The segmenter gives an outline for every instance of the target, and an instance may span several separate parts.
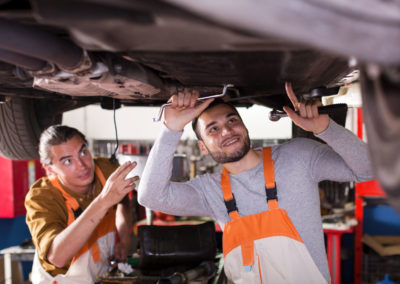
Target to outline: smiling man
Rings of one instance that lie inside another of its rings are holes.
[[[374,178],[366,145],[352,133],[334,122],[326,115],[319,115],[317,108],[321,103],[309,102],[298,102],[290,84],[286,83],[286,91],[297,113],[287,106],[283,108],[295,124],[328,143],[322,144],[310,139],[296,138],[284,144],[262,149],[251,149],[247,130],[235,107],[225,103],[209,100],[199,105],[195,103],[199,94],[195,92],[180,93],[171,97],[172,106],[166,109],[162,132],[151,150],[138,190],[138,201],[144,206],[173,215],[188,216],[207,216],[216,220],[223,229],[224,272],[230,280],[236,283],[330,283],[330,278],[324,244],[318,189],[318,182],[323,180],[346,181],[365,181]],[[204,155],[210,155],[223,166],[222,172],[200,176],[183,183],[170,182],[173,157],[184,127],[191,121],[197,136],[199,148]]]
[[[219,102],[219,106],[214,108],[212,104],[209,108],[208,111],[203,113],[200,120],[196,117],[192,122],[193,128],[199,141],[199,147],[204,154],[210,154],[215,161],[222,164],[235,162],[241,159],[250,149],[250,141],[247,128],[244,125],[236,109],[227,104],[222,104]],[[198,128],[205,130],[203,135],[207,136],[209,139],[203,140],[198,130]],[[216,101],[214,105],[218,104]]]
[[[109,261],[113,258],[125,260],[129,251],[130,243],[131,210],[127,194],[134,189],[137,177],[125,179],[126,175],[135,167],[135,163],[128,162],[118,168],[106,158],[93,158],[88,148],[85,136],[76,129],[60,125],[50,127],[43,132],[40,139],[39,151],[42,164],[48,175],[35,182],[26,197],[25,204],[27,212],[26,219],[36,250],[32,271],[32,283],[94,283],[97,277],[108,271],[109,267]],[[116,242],[116,233],[118,233],[118,242]]]

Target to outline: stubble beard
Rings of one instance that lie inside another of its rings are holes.
[[[240,149],[231,154],[228,154],[221,151],[216,151],[212,152],[206,147],[209,152],[210,156],[218,163],[222,164],[236,162],[240,160],[249,152],[250,148],[250,140],[248,135],[246,135],[243,145]]]

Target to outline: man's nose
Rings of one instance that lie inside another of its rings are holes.
[[[223,137],[224,136],[231,134],[232,129],[227,125],[225,125],[222,129],[221,133]]]
[[[79,158],[78,160],[78,164],[80,168],[87,168],[88,167],[85,160],[83,158]]]

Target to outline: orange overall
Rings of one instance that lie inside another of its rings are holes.
[[[55,284],[70,283],[94,283],[96,277],[108,271],[108,258],[112,256],[115,242],[115,209],[111,207],[98,225],[82,248],[74,257],[66,274],[59,274],[54,277],[47,273],[40,264],[39,260],[36,253],[32,269],[32,281],[34,284],[39,283],[51,283]],[[64,198],[68,213],[68,226],[73,223],[82,211],[77,201],[64,190],[57,178],[51,178],[50,180],[53,186],[61,192]],[[103,187],[106,180],[96,164],[95,172]]]
[[[278,207],[277,192],[274,175],[274,166],[271,154],[271,148],[263,148],[263,161],[267,200],[269,209],[257,214],[241,217],[238,212],[235,200],[231,190],[228,171],[224,168],[222,172],[221,183],[225,203],[231,220],[225,224],[223,235],[223,253],[225,261],[225,272],[228,278],[235,283],[269,283],[273,284],[282,283],[328,283],[314,262],[295,227],[292,223],[285,210]]]

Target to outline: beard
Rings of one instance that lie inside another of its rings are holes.
[[[225,153],[221,151],[211,151],[206,147],[211,157],[218,163],[222,164],[235,162],[240,160],[249,152],[250,148],[250,140],[248,135],[245,136],[244,142],[241,148],[234,152],[230,154]]]

